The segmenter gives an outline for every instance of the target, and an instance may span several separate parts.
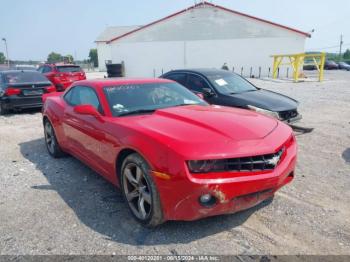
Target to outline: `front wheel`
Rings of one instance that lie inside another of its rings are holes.
[[[54,129],[51,123],[47,120],[46,120],[44,124],[44,127],[45,141],[47,149],[50,155],[55,158],[59,158],[65,156],[65,154],[60,147],[57,141],[57,140]]]
[[[162,223],[163,223],[163,218],[159,195],[156,187],[150,174],[149,175],[150,169],[148,163],[138,154],[134,153],[126,157],[122,165],[121,172],[121,188],[126,201],[132,214],[138,222],[147,227],[154,227]]]

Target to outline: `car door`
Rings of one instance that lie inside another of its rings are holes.
[[[108,153],[110,144],[106,143],[107,140],[105,132],[103,131],[104,123],[100,120],[93,116],[79,114],[74,111],[74,107],[78,105],[92,105],[100,112],[103,118],[104,113],[97,94],[93,88],[86,86],[76,86],[72,88],[65,94],[64,99],[67,105],[66,106],[62,123],[64,133],[67,139],[70,151],[79,158],[86,162],[94,169],[103,175],[107,174],[109,169],[105,163],[106,159],[104,155],[107,150]]]

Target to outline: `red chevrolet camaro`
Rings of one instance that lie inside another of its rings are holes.
[[[291,128],[277,120],[251,111],[218,106],[211,106],[179,84],[165,79],[107,79],[103,80],[81,81],[75,83],[63,93],[48,94],[44,97],[43,118],[46,145],[49,153],[54,157],[59,157],[67,153],[77,157],[116,186],[120,187],[133,216],[142,224],[148,226],[155,226],[167,220],[193,220],[209,216],[232,213],[249,208],[273,196],[276,191],[293,179],[297,156],[297,145]]]

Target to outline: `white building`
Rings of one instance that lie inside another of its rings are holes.
[[[131,77],[149,77],[158,76],[172,69],[191,68],[221,68],[226,61],[230,69],[234,68],[240,74],[242,66],[245,75],[249,75],[252,67],[253,75],[258,75],[259,67],[262,67],[262,75],[267,75],[268,68],[273,66],[271,55],[278,54],[300,53],[304,51],[305,41],[310,35],[304,32],[268,21],[206,2],[201,3],[144,26],[118,27],[109,27],[96,39],[99,61],[99,70],[106,71],[105,62],[109,60],[114,63],[120,63],[124,60],[126,76]]]

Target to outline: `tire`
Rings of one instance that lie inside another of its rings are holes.
[[[56,158],[60,158],[66,155],[62,149],[60,147],[57,140],[54,129],[50,121],[46,120],[44,123],[44,130],[46,149],[47,147],[48,152],[52,157]]]
[[[147,162],[138,154],[134,153],[126,157],[122,165],[120,177],[122,193],[134,218],[142,225],[146,227],[154,227],[163,223],[164,222],[163,217],[159,194],[151,176],[149,174],[150,168]]]
[[[5,108],[2,102],[0,102],[0,115],[5,115],[9,113],[9,110]]]

